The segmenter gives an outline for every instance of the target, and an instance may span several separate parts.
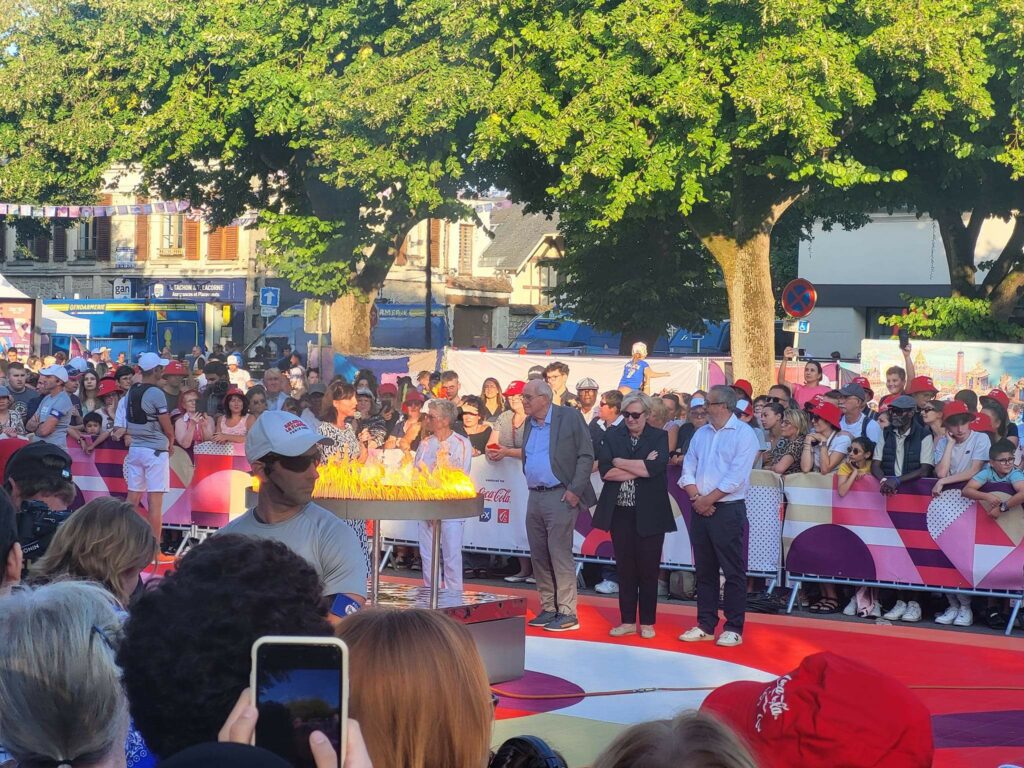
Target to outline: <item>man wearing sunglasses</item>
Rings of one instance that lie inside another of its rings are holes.
[[[319,446],[333,444],[332,439],[320,435],[298,417],[285,411],[267,411],[260,416],[246,435],[245,450],[253,474],[260,482],[256,506],[224,527],[220,531],[280,541],[309,562],[319,575],[323,585],[325,598],[333,613],[340,616],[346,608],[355,609],[365,601],[368,575],[365,557],[354,529],[327,510],[311,501],[320,462]]]
[[[705,399],[709,422],[695,432],[685,457],[679,484],[690,499],[694,512],[690,528],[690,536],[694,555],[698,614],[698,624],[679,636],[685,642],[713,641],[719,621],[719,570],[725,575],[723,606],[726,622],[716,644],[728,647],[741,645],[745,617],[747,550],[744,542],[747,523],[745,500],[751,468],[760,448],[755,432],[734,415],[738,398],[736,390],[729,386],[720,385],[712,388]]]

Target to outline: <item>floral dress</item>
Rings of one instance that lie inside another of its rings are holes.
[[[350,424],[346,423],[345,428],[340,428],[330,422],[321,422],[318,428],[319,434],[330,438],[334,441],[333,445],[320,445],[319,449],[322,460],[329,461],[333,459],[350,458],[357,460],[360,454],[360,445],[357,437]],[[364,554],[368,574],[372,567],[366,521],[360,520],[341,519],[355,531]]]

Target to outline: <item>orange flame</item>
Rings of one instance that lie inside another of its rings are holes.
[[[333,460],[319,468],[319,477],[313,493],[314,498],[349,499],[379,501],[425,501],[466,499],[475,498],[477,493],[472,479],[462,471],[441,466],[431,470],[413,465],[410,457],[406,457],[401,464],[386,464],[378,462],[361,463],[347,459]]]

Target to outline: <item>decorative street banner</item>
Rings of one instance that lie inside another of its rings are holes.
[[[878,481],[871,477],[859,478],[845,498],[836,491],[836,475],[796,474],[785,477],[786,515],[783,530],[786,570],[796,576],[834,578],[935,587],[1020,592],[1024,587],[1024,511],[1018,505],[994,520],[974,502],[963,497],[959,486],[945,490],[937,497],[932,496],[933,479],[905,484],[896,495],[887,497],[880,494]],[[1011,486],[997,483],[983,488],[1005,498],[1013,493]]]
[[[0,216],[18,216],[36,218],[100,218],[121,215],[178,214],[191,210],[190,201],[175,200],[173,201],[156,201],[144,204],[58,206],[0,202]]]
[[[195,454],[195,467],[185,450],[177,449],[171,457],[171,487],[164,500],[163,520],[166,525],[198,525],[220,528],[245,511],[245,489],[249,487],[251,479],[242,444],[227,446],[229,452],[221,455],[199,453]],[[120,442],[107,447],[109,441],[91,454],[86,454],[75,441],[68,440],[67,450],[72,459],[73,479],[81,494],[83,503],[94,498],[107,496],[126,497],[127,491],[124,469],[127,450]]]

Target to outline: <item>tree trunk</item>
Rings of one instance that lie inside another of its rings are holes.
[[[996,261],[986,276],[982,287],[984,293],[991,301],[991,313],[994,317],[1004,320],[1009,320],[1013,314],[1019,301],[1024,281],[1024,275],[1020,270],[1020,263],[1024,255],[1024,215],[1014,215],[1014,227],[1008,240]]]
[[[962,212],[957,209],[941,209],[934,211],[932,215],[939,227],[950,276],[951,292],[953,296],[973,298],[977,296],[975,255],[977,241],[987,210],[980,207],[974,210],[967,224],[963,222]]]
[[[371,315],[377,293],[376,288],[366,292],[353,292],[339,297],[331,306],[330,312],[331,320],[331,340],[334,351],[340,354],[366,356],[370,353],[372,328]]]

